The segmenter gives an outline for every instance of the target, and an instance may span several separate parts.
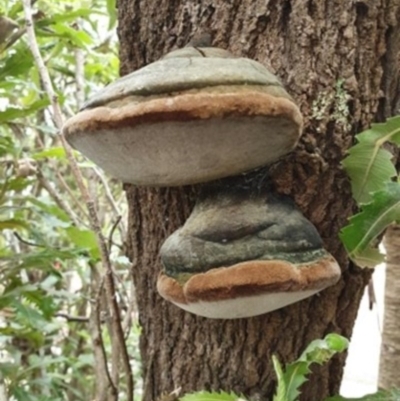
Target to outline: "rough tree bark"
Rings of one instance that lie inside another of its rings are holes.
[[[399,373],[400,367],[400,300],[399,296],[400,290],[400,226],[394,225],[387,230],[385,235],[384,242],[387,254],[386,284],[385,287],[385,310],[379,372],[379,387],[385,389],[396,388],[400,388],[400,377]]]
[[[213,34],[213,45],[228,49],[235,54],[253,58],[267,66],[279,76],[300,107],[305,118],[305,129],[300,143],[293,153],[275,165],[271,174],[276,191],[290,195],[304,214],[315,224],[327,248],[339,260],[344,276],[337,285],[316,296],[278,311],[260,317],[230,321],[204,319],[185,313],[163,301],[156,291],[156,279],[161,268],[158,251],[165,238],[181,225],[192,209],[195,187],[151,189],[125,186],[130,209],[128,251],[133,263],[132,273],[136,288],[142,333],[140,346],[143,360],[144,386],[144,401],[156,400],[161,393],[180,388],[185,392],[202,389],[224,389],[269,399],[273,391],[275,379],[271,364],[271,355],[275,354],[284,362],[294,359],[311,340],[335,331],[350,338],[363,290],[369,278],[369,272],[358,269],[349,262],[338,238],[339,231],[354,210],[349,183],[340,165],[355,134],[375,119],[391,114],[395,96],[392,83],[398,83],[398,67],[399,41],[395,40],[399,29],[399,0],[272,0],[268,1],[242,0],[217,1],[203,0],[118,0],[121,71],[123,75],[157,59],[170,50],[185,45],[196,32],[209,31]],[[324,367],[318,367],[303,391],[303,400],[318,400],[338,391],[345,359],[343,354]]]

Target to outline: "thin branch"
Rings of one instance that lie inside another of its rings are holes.
[[[81,108],[84,102],[85,95],[84,88],[84,71],[85,59],[85,55],[82,49],[76,48],[74,52],[75,54],[75,82],[76,88],[75,95],[78,108],[79,109]]]
[[[14,230],[13,234],[20,242],[26,245],[30,246],[43,248],[47,246],[43,244],[39,244],[28,241],[24,239],[15,231]]]
[[[60,312],[55,314],[56,317],[60,317],[65,319],[69,322],[72,322],[85,323],[89,322],[89,317],[83,316],[72,316],[66,313]]]
[[[130,332],[132,325],[132,315],[135,313],[136,309],[136,297],[135,288],[133,283],[131,280],[130,287],[130,296],[128,299],[128,309],[127,309],[123,323],[122,323],[125,335],[125,338],[127,338]]]
[[[6,42],[0,49],[0,54],[4,52],[8,49],[23,36],[26,32],[26,28],[25,27],[23,28],[19,28],[16,32],[12,33],[10,37],[8,38]]]
[[[65,211],[75,226],[79,226],[80,223],[77,217],[66,201],[61,197],[57,191],[51,184],[44,176],[39,168],[36,175],[40,184],[44,187],[53,199],[58,206],[64,211]]]
[[[68,193],[71,198],[76,206],[77,206],[84,216],[88,219],[88,217],[87,213],[82,206],[81,202],[77,199],[73,192],[63,177],[61,173],[57,170],[56,169],[56,174],[61,184]]]
[[[113,235],[115,230],[120,222],[122,217],[119,215],[113,225],[110,231],[110,233],[108,239],[108,249],[111,250],[111,247],[113,243],[112,240]]]
[[[94,369],[97,381],[96,392],[96,401],[107,401],[107,389],[108,387],[111,391],[112,400],[116,401],[119,398],[115,396],[116,395],[115,386],[110,376],[105,348],[102,335],[101,320],[101,304],[102,292],[104,284],[104,280],[100,280],[98,271],[95,265],[91,264],[91,284],[92,300],[91,311],[89,319],[90,329],[93,347],[93,351],[96,363]]]
[[[95,173],[101,182],[105,191],[106,197],[108,200],[113,210],[117,216],[120,216],[121,214],[120,210],[112,194],[109,186],[106,180],[101,172],[95,167],[93,169]],[[124,234],[125,230],[124,226],[121,221],[121,224],[122,234]]]
[[[113,353],[121,351],[122,360],[126,376],[127,384],[127,401],[133,401],[134,386],[133,377],[121,322],[120,312],[115,294],[115,286],[109,251],[104,237],[101,231],[100,223],[93,199],[90,196],[87,189],[71,148],[65,139],[63,135],[60,135],[61,141],[65,149],[71,168],[73,174],[87,207],[92,229],[96,236],[100,251],[102,263],[105,269],[105,286],[108,304],[110,307],[110,314],[113,330],[112,337],[117,339],[119,347],[111,349]],[[53,88],[49,73],[43,61],[37,42],[34,30],[32,15],[31,0],[23,0],[29,46],[40,74],[45,89],[51,103],[53,120],[57,128],[61,131],[63,124],[63,118],[57,95]]]

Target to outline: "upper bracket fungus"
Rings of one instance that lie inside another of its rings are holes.
[[[111,84],[87,102],[82,111],[65,124],[63,132],[69,142],[111,175],[127,183],[150,186],[177,186],[204,182],[241,173],[273,162],[293,149],[301,135],[302,118],[299,110],[276,77],[258,62],[243,58],[234,58],[224,50],[212,48],[185,48],[170,53],[162,59],[128,75]]]
[[[259,185],[244,187],[227,184],[231,175],[239,182],[249,171],[266,166],[293,150],[301,136],[302,118],[299,110],[278,79],[259,63],[245,58],[235,58],[225,50],[208,47],[189,47],[171,52],[159,60],[114,82],[89,100],[83,110],[64,124],[63,133],[69,142],[110,174],[126,183],[150,186],[175,186],[203,183],[203,189],[192,214],[183,226],[167,239],[161,249],[161,257],[164,267],[157,284],[159,293],[166,299],[188,311],[211,318],[239,318],[259,315],[301,300],[337,282],[340,276],[340,269],[336,261],[323,247],[322,241],[315,227],[299,212],[291,201],[273,194],[265,187]]]

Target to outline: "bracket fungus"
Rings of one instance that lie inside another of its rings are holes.
[[[198,198],[196,206],[184,226],[171,235],[161,247],[161,257],[165,270],[158,278],[158,291],[163,297],[184,309],[200,315],[212,318],[238,318],[265,313],[308,297],[337,282],[340,272],[339,266],[331,255],[323,249],[322,241],[316,229],[296,208],[290,199],[239,187],[228,187],[206,193]]]
[[[302,118],[300,111],[277,78],[258,62],[244,58],[236,58],[223,49],[188,47],[171,52],[159,60],[116,81],[91,98],[80,113],[65,123],[63,134],[70,143],[110,174],[126,183],[147,186],[173,186],[203,184],[194,211],[184,225],[167,239],[161,249],[161,258],[164,268],[157,281],[158,292],[166,299],[189,312],[212,318],[238,318],[254,316],[274,310],[308,297],[337,282],[340,276],[340,269],[336,261],[324,248],[317,230],[296,208],[292,202],[267,190],[225,185],[223,178],[241,175],[258,168],[267,166],[294,149],[301,134]]]
[[[64,134],[70,143],[110,174],[126,183],[149,186],[178,186],[203,182],[237,174],[271,163],[294,148],[301,133],[302,118],[298,109],[275,76],[256,61],[243,58],[233,58],[225,50],[210,48],[185,48],[170,53],[162,59],[124,77],[111,84],[87,102],[82,111],[67,122],[64,128]]]

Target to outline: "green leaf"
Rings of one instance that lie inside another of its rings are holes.
[[[107,12],[109,16],[109,24],[108,29],[110,30],[111,28],[112,30],[115,25],[117,19],[116,6],[116,0],[106,0]]]
[[[27,223],[21,220],[12,218],[14,219],[0,220],[0,231],[7,229],[13,229],[11,230],[18,229],[26,229],[29,227]]]
[[[276,358],[273,360],[274,366],[278,379],[277,389],[272,401],[297,401],[300,393],[300,387],[307,380],[307,376],[310,372],[310,364],[315,363],[322,364],[328,361],[334,355],[338,352],[344,351],[348,345],[348,340],[337,334],[329,334],[322,340],[315,340],[310,343],[306,349],[296,361],[287,365],[283,372]]]
[[[47,28],[42,29],[38,29],[37,36],[48,37],[52,38],[57,37],[64,39],[81,48],[85,48],[88,45],[92,44],[92,38],[85,32],[81,30],[77,30],[70,27],[66,25],[58,23],[51,25]]]
[[[57,274],[55,267],[56,262],[61,261],[73,259],[77,258],[81,252],[75,249],[71,250],[59,250],[50,248],[46,248],[41,250],[33,252],[16,254],[11,254],[11,256],[3,258],[4,263],[8,262],[10,264],[19,264],[19,269],[26,268],[35,268],[46,271],[52,272],[53,274]]]
[[[29,326],[38,330],[42,330],[44,325],[47,323],[42,314],[41,314],[34,308],[25,303],[15,301],[11,304],[17,313],[15,318],[22,318],[25,324]]]
[[[19,50],[11,56],[6,58],[4,63],[0,63],[0,82],[4,81],[7,77],[16,77],[21,75],[27,72],[33,65],[33,58],[28,48],[24,46],[24,47],[19,48]]]
[[[70,219],[66,212],[54,204],[49,202],[45,202],[33,197],[29,196],[28,196],[23,199],[26,203],[30,202],[31,203],[41,211],[46,213],[47,214],[54,216],[61,221],[66,223],[70,223]]]
[[[349,150],[349,155],[342,163],[351,179],[352,193],[355,200],[360,204],[367,203],[372,193],[383,188],[386,182],[396,175],[396,170],[391,160],[392,156],[387,150],[373,147],[367,143],[359,143]]]
[[[99,15],[103,14],[103,13],[86,8],[81,8],[60,14],[53,14],[52,16],[44,18],[40,20],[35,24],[38,26],[46,26],[51,25],[55,23],[70,22],[75,22],[79,18],[86,18],[94,14]]]
[[[233,393],[219,392],[209,392],[201,391],[203,392],[198,392],[190,394],[187,394],[180,398],[178,399],[181,401],[231,401],[244,400],[242,397]]]
[[[341,230],[340,237],[351,259],[357,264],[362,267],[374,267],[384,260],[384,256],[380,253],[378,249],[373,247],[373,242],[392,222],[400,222],[400,184],[396,182],[390,182],[386,184],[385,189],[373,194],[371,202],[363,206],[359,213],[351,217],[347,226]]]
[[[284,401],[286,396],[287,390],[284,374],[282,366],[279,361],[277,357],[274,355],[272,355],[272,360],[274,368],[278,381],[276,392],[276,393],[273,398],[273,401]]]
[[[66,229],[66,231],[68,236],[73,243],[77,246],[88,251],[92,259],[96,260],[100,259],[100,254],[97,242],[96,236],[93,231],[79,228],[75,227],[70,227]]]
[[[383,390],[376,392],[378,393],[369,394],[359,398],[349,398],[343,397],[339,395],[327,398],[323,401],[400,401],[400,389],[392,389],[390,390]]]
[[[62,147],[53,147],[36,153],[32,155],[32,158],[36,160],[42,160],[40,159],[50,158],[65,159],[66,157],[65,149]]]
[[[1,136],[0,139],[0,156],[2,157],[8,154],[15,155],[15,148],[14,143],[11,137],[7,136]]]
[[[41,99],[33,103],[27,108],[21,108],[9,107],[4,111],[0,113],[0,123],[3,123],[17,119],[26,117],[31,115],[42,109],[43,109],[49,105],[49,101],[46,97],[45,99]]]
[[[349,154],[342,163],[351,180],[352,190],[354,199],[360,204],[368,203],[373,193],[382,190],[387,182],[396,175],[396,170],[391,160],[393,155],[389,152],[381,147],[387,142],[392,142],[400,145],[400,115],[387,120],[385,123],[373,124],[370,129],[363,132],[356,136],[358,143],[348,151]]]

